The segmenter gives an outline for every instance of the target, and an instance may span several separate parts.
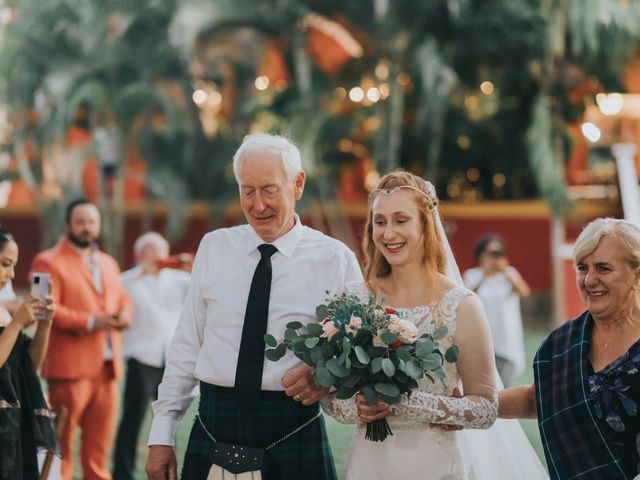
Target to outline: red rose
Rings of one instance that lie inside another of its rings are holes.
[[[396,310],[393,309],[388,307],[385,307],[385,314],[396,314]]]
[[[388,348],[391,349],[395,349],[399,348],[402,344],[403,343],[399,340],[401,339],[397,339],[394,343],[388,345]]]

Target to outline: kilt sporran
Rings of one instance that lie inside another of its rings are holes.
[[[318,413],[303,424],[269,445],[263,448],[250,447],[220,442],[208,431],[199,415],[195,417],[208,438],[213,442],[208,455],[211,466],[207,480],[214,480],[235,478],[239,480],[243,478],[254,480],[261,480],[267,466],[265,462],[265,453],[275,446],[283,442],[318,419],[322,413],[318,410]],[[251,474],[245,476],[241,474]]]

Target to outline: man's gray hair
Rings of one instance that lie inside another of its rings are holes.
[[[233,160],[233,169],[236,180],[239,184],[239,173],[241,164],[247,153],[255,153],[266,152],[280,155],[289,181],[293,181],[298,173],[302,170],[300,151],[290,140],[282,136],[262,133],[254,133],[246,136],[243,142],[234,155]]]
[[[137,239],[134,244],[134,252],[138,253],[146,246],[150,244],[154,243],[169,250],[169,243],[163,236],[156,232],[151,231],[144,234]]]
[[[587,225],[582,231],[578,237],[574,245],[574,262],[576,265],[593,252],[598,246],[602,238],[606,235],[611,235],[619,240],[623,247],[625,259],[634,270],[640,267],[640,228],[636,225],[626,220],[610,218],[598,218]]]

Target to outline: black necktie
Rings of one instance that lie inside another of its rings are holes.
[[[261,257],[253,276],[249,293],[245,315],[234,386],[234,397],[242,410],[249,411],[259,403],[261,387],[265,349],[264,336],[267,330],[267,324],[272,275],[271,256],[278,250],[275,246],[268,244],[263,244],[258,247]]]

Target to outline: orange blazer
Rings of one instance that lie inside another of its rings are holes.
[[[120,269],[114,258],[98,250],[98,261],[102,280],[103,294],[96,290],[90,271],[79,254],[66,237],[62,237],[55,246],[37,255],[33,260],[31,272],[43,272],[50,273],[52,277],[52,295],[57,305],[57,310],[53,321],[48,350],[43,367],[43,376],[48,379],[70,380],[96,377],[102,371],[106,341],[106,330],[89,331],[87,327],[89,318],[101,314],[113,314],[125,308],[131,318],[132,303],[120,281]],[[117,378],[122,377],[121,336],[118,330],[110,330],[115,374]]]

